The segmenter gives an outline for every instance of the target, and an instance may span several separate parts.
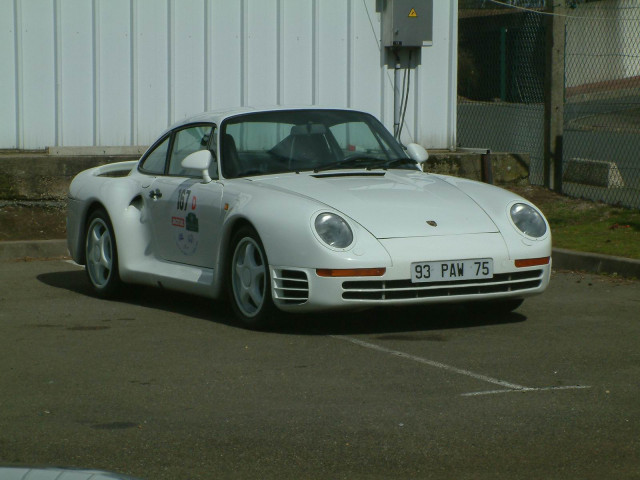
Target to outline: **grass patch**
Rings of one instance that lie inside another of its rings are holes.
[[[575,199],[556,194],[542,187],[525,187],[515,192],[534,202],[543,212],[551,225],[554,247],[631,258],[640,259],[640,210],[626,209],[586,200]]]

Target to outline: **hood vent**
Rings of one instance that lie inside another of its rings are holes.
[[[348,177],[384,177],[387,172],[344,172],[340,173],[317,174],[311,175],[315,178],[325,178]]]

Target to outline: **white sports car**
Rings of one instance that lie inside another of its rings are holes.
[[[161,135],[139,161],[111,164],[81,172],[70,185],[67,225],[69,250],[75,262],[86,265],[88,278],[98,296],[114,296],[123,282],[152,285],[218,299],[227,295],[240,322],[251,328],[265,327],[276,310],[300,312],[396,305],[478,301],[477,307],[505,312],[517,308],[525,297],[544,292],[550,277],[551,235],[547,221],[537,208],[521,197],[497,187],[460,178],[423,173],[420,166],[429,156],[421,146],[412,143],[404,150],[380,122],[368,114],[354,110],[308,108],[242,109],[204,113],[177,123]]]

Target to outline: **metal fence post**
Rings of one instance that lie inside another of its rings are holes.
[[[565,10],[564,5],[555,5],[551,0],[547,8],[546,49],[544,99],[544,182],[545,186],[560,193],[562,189],[562,147],[564,130],[564,98],[565,76]]]

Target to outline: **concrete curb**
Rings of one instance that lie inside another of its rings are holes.
[[[590,253],[579,252],[565,249],[554,248],[552,254],[553,268],[559,270],[572,270],[603,274],[614,274],[621,277],[640,279],[640,260]],[[42,240],[40,241],[22,241],[0,242],[0,261],[12,261],[30,258],[37,259],[68,256],[66,240]]]
[[[40,259],[45,258],[51,258],[65,256],[69,256],[66,240],[40,240],[38,241],[6,241],[0,242],[0,261],[12,261],[24,259],[36,258]]]
[[[555,248],[552,255],[554,269],[585,271],[590,273],[613,274],[623,277],[640,279],[640,260],[626,258],[592,253],[579,252],[565,249]]]

